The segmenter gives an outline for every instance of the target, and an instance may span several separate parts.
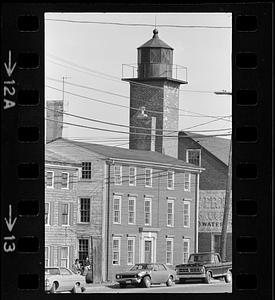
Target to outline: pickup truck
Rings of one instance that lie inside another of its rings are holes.
[[[228,283],[232,282],[232,262],[222,262],[219,253],[207,252],[205,253],[195,253],[190,255],[187,264],[176,265],[175,270],[180,283],[185,283],[186,280],[191,279],[201,279],[206,283],[210,283],[211,278],[224,278],[225,282]]]

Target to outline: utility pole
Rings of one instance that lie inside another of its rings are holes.
[[[63,76],[62,77],[62,100],[64,104],[64,89],[65,79],[69,79],[71,77]]]
[[[232,182],[232,136],[231,136],[229,153],[228,166],[228,172],[225,197],[224,209],[223,220],[221,236],[220,253],[222,261],[223,260],[225,260],[226,255],[226,251],[227,231],[228,223],[230,207],[231,196]]]

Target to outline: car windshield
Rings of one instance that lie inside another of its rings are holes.
[[[45,275],[59,275],[60,273],[59,269],[57,268],[45,268]]]
[[[151,270],[153,269],[153,265],[151,264],[138,264],[134,265],[130,270],[132,271],[139,270]]]
[[[194,255],[190,255],[190,257],[188,261],[189,263],[200,262],[211,262],[211,254],[192,254]]]

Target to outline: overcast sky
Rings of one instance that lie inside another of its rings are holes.
[[[130,88],[129,83],[121,81],[122,73],[122,64],[132,64],[137,63],[137,48],[147,41],[152,38],[156,15],[159,38],[174,48],[174,64],[187,67],[188,84],[180,86],[180,93],[179,130],[200,131],[204,134],[228,133],[229,130],[212,132],[207,130],[231,128],[230,118],[213,122],[203,125],[197,126],[217,119],[201,115],[222,117],[231,115],[231,95],[216,95],[213,91],[231,91],[231,71],[232,33],[231,28],[160,27],[164,25],[199,26],[232,27],[231,13],[194,13],[154,14],[144,13],[140,14],[82,13],[71,14],[65,13],[46,13],[45,18],[45,53],[46,79],[45,100],[62,99],[62,77],[66,76],[64,89],[65,111],[80,116],[129,126],[129,102]],[[86,138],[94,142],[101,142],[107,145],[122,145],[127,147],[128,134],[106,132],[65,125],[64,136],[77,139]],[[117,127],[65,116],[63,121],[94,127],[106,128],[111,130],[128,131],[127,128]],[[113,22],[128,24],[128,26],[105,24],[88,23],[85,21],[96,22]],[[88,98],[118,104],[127,107],[121,107],[98,102]],[[74,22],[62,22],[53,20],[84,21],[84,23]],[[151,26],[129,26],[133,24],[151,24]],[[130,75],[130,69],[124,69],[124,76]],[[179,72],[178,79],[184,79],[184,74]],[[109,139],[122,138],[111,143]],[[78,88],[69,83],[83,86]]]

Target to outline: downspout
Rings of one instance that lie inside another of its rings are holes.
[[[106,163],[108,167],[108,172],[107,189],[107,230],[106,234],[107,238],[106,245],[107,250],[106,257],[106,281],[110,280],[109,279],[109,240],[110,230],[109,226],[110,210],[110,177],[111,163],[113,162],[109,161],[106,161]]]
[[[197,253],[198,251],[198,225],[199,207],[199,175],[201,174],[197,173],[196,178],[196,192],[195,209],[195,247],[194,252]]]

